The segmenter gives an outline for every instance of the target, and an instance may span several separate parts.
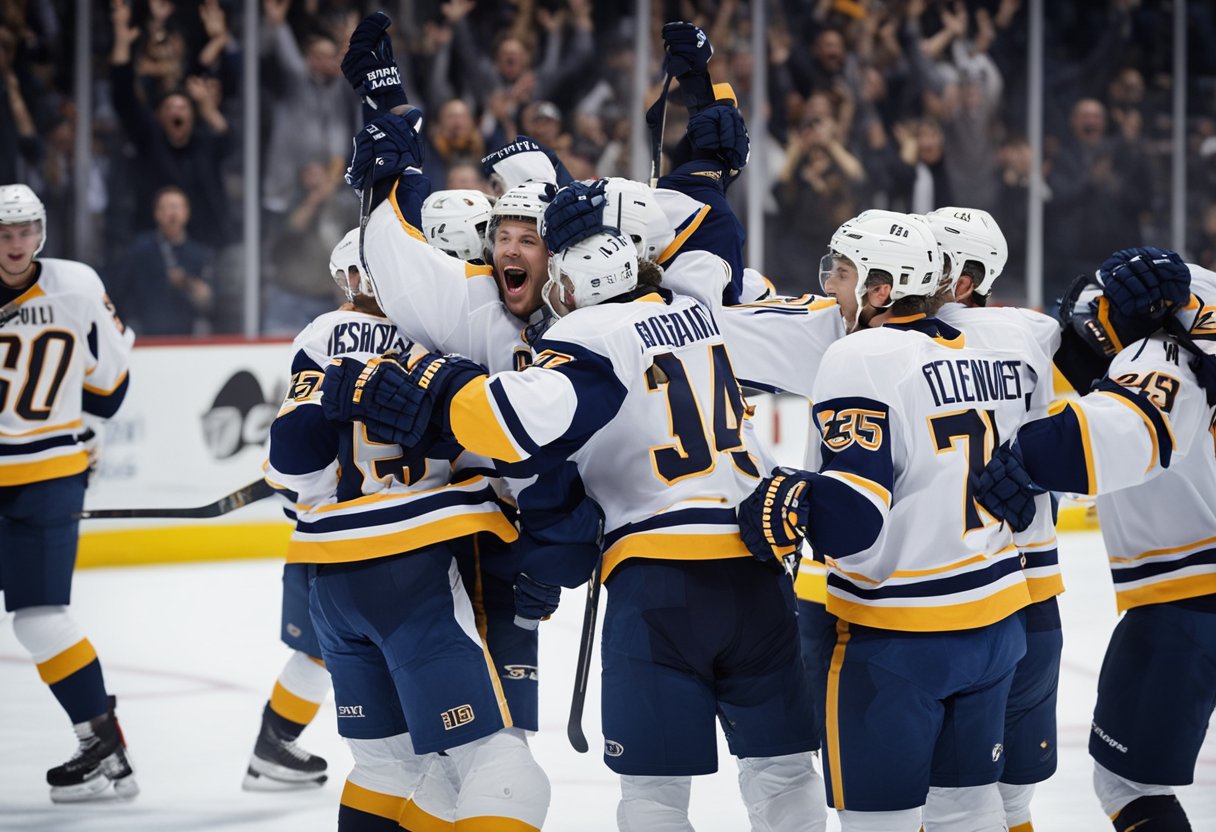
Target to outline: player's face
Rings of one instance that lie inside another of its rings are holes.
[[[41,242],[42,236],[41,222],[34,222],[0,225],[0,272],[7,278],[22,278],[30,270],[34,256]]]
[[[548,278],[548,251],[533,221],[504,219],[497,226],[493,242],[493,258],[495,266],[495,273],[503,303],[512,314],[522,319],[526,319],[542,306],[541,291]]]
[[[852,330],[857,317],[858,305],[856,293],[858,274],[854,265],[846,258],[828,255],[821,265],[821,283],[825,293],[837,301],[847,329]]]

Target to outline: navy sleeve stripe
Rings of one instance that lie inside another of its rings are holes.
[[[503,388],[500,380],[494,379],[488,385],[489,391],[511,436],[519,445],[527,457],[532,457],[538,454],[540,447],[532,440]]]
[[[82,393],[82,408],[84,412],[103,418],[109,418],[115,415],[125,398],[129,387],[129,375],[127,375],[115,389],[107,394],[95,393],[86,389]]]
[[[1035,483],[1048,490],[1086,494],[1091,493],[1086,452],[1088,440],[1071,404],[1054,415],[1026,423],[1018,430],[1017,439],[1026,469]]]

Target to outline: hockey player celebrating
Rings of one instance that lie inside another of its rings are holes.
[[[70,760],[46,773],[52,801],[63,802],[96,799],[108,793],[130,798],[139,791],[96,651],[68,613],[80,522],[73,515],[82,509],[87,476],[99,442],[89,424],[113,416],[127,394],[129,354],[135,337],[117,317],[98,275],[88,266],[72,261],[36,257],[46,241],[44,206],[28,186],[17,184],[0,186],[0,347],[5,357],[0,363],[0,563],[6,610],[12,612],[15,637],[31,653],[39,673],[74,725],[80,746]]]
[[[1015,533],[1014,540],[1024,560],[1023,569],[1033,603],[1025,608],[1027,650],[1014,675],[1007,708],[1004,741],[1005,762],[999,786],[1011,832],[1031,832],[1030,804],[1035,785],[1054,774],[1057,762],[1056,703],[1063,640],[1056,596],[1063,592],[1055,534],[1055,514],[1050,493],[1038,495],[1036,517],[1029,527]],[[986,307],[995,283],[1004,270],[1008,249],[1004,236],[994,219],[984,210],[961,207],[944,207],[924,215],[943,253],[943,263],[952,288],[952,301],[944,304],[936,317],[966,334],[1000,319],[1002,325],[1024,328],[1040,348],[1026,357],[1040,380],[1052,378],[1052,359],[1061,344],[1060,326],[1054,319],[1029,309]],[[925,824],[933,824],[939,810],[951,810],[948,790],[932,790],[924,812]],[[1046,411],[1031,416],[1046,416]]]
[[[1172,787],[1192,783],[1197,756],[1216,702],[1216,575],[1212,544],[1216,536],[1216,354],[1216,273],[1184,264],[1175,252],[1151,248],[1117,251],[1098,272],[1102,297],[1077,304],[1067,322],[1115,353],[1105,378],[1081,400],[1056,403],[1049,417],[1027,423],[994,456],[977,482],[977,498],[993,513],[1020,527],[1030,521],[1042,489],[1095,495],[1121,617],[1102,663],[1089,749],[1094,761],[1094,787],[1103,810],[1119,832],[1141,829],[1181,832],[1192,829]],[[1149,334],[1132,339],[1128,331]]]
[[[839,619],[827,677],[825,748],[828,794],[845,830],[915,830],[931,786],[951,786],[949,811],[939,812],[935,829],[980,832],[1005,830],[1004,812],[997,784],[1003,761],[1004,711],[1013,673],[1026,648],[1020,610],[1031,601],[1010,528],[982,511],[973,498],[968,479],[981,469],[999,437],[1025,420],[1028,405],[1044,408],[1051,392],[1026,358],[1042,348],[1021,328],[994,323],[965,334],[933,317],[944,299],[939,248],[923,217],[871,211],[845,224],[832,237],[834,283],[856,273],[852,313],[865,325],[828,349],[815,384],[813,421],[821,436],[819,471],[777,470],[739,507],[740,528],[754,556],[771,559],[783,555],[805,536],[828,564],[827,611]],[[898,756],[881,751],[898,746]]]
[[[554,255],[544,298],[560,317],[536,345],[536,362],[524,371],[485,374],[483,368],[455,357],[432,355],[406,366],[386,360],[367,369],[344,361],[327,372],[324,403],[338,419],[353,416],[405,445],[418,443],[436,429],[470,451],[492,457],[512,472],[547,471],[573,462],[583,489],[604,510],[605,546],[602,573],[609,596],[604,628],[602,689],[605,761],[623,780],[617,821],[622,830],[686,829],[691,776],[716,770],[713,721],[721,713],[731,747],[740,758],[740,785],[754,824],[775,830],[803,829],[816,814],[812,722],[798,655],[791,586],[780,570],[751,559],[738,536],[733,505],[750,491],[759,475],[742,433],[743,403],[721,335],[708,309],[689,297],[672,298],[656,285],[657,271],[640,275],[635,247],[616,233],[600,232]]]
[[[499,681],[475,625],[473,610],[453,557],[465,537],[481,532],[511,541],[516,535],[486,478],[454,468],[447,460],[407,455],[402,448],[357,424],[328,422],[320,409],[322,367],[341,355],[374,362],[382,350],[409,350],[410,342],[380,311],[352,261],[357,255],[357,231],[336,251],[335,272],[351,300],[346,308],[320,317],[296,339],[291,390],[272,427],[268,479],[296,501],[297,526],[288,549],[288,564],[312,564],[316,574],[310,599],[312,622],[334,685],[339,733],[348,740],[355,762],[342,794],[338,828],[346,832],[426,827],[464,821],[472,824],[511,821],[520,829],[540,829],[548,807],[549,784],[521,737],[508,730],[512,722]],[[426,793],[427,786],[444,788],[446,777],[425,778],[443,750],[451,761],[460,787],[454,799]]]

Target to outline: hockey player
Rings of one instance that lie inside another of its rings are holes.
[[[288,552],[288,564],[307,564],[316,570],[309,604],[322,654],[334,681],[339,733],[348,740],[356,763],[343,790],[338,827],[345,832],[467,824],[513,823],[519,829],[540,829],[548,806],[549,784],[521,737],[508,730],[512,722],[499,681],[475,624],[473,610],[453,557],[465,537],[482,531],[510,541],[516,535],[484,476],[454,470],[448,460],[412,456],[358,424],[328,422],[319,408],[323,366],[341,355],[370,361],[385,350],[407,351],[410,342],[381,312],[351,261],[357,256],[357,230],[335,252],[335,272],[351,300],[346,308],[320,317],[296,339],[291,391],[272,427],[268,479],[296,501],[297,525]],[[454,799],[425,791],[446,786],[438,751],[450,758],[460,790]]]
[[[780,569],[754,562],[738,537],[732,504],[749,492],[759,474],[742,433],[743,403],[721,335],[708,309],[691,298],[666,295],[656,284],[657,271],[640,278],[635,248],[621,236],[601,232],[554,255],[545,299],[561,317],[535,346],[536,362],[524,371],[486,375],[481,367],[451,356],[431,355],[407,367],[386,361],[366,369],[344,362],[327,372],[325,403],[340,417],[350,413],[408,446],[437,427],[469,451],[493,457],[514,472],[547,471],[572,462],[586,492],[604,511],[603,578],[610,594],[604,624],[602,688],[605,763],[623,778],[617,822],[622,830],[687,829],[690,777],[717,769],[713,721],[720,714],[733,752],[740,757],[740,784],[754,826],[771,830],[805,829],[815,812],[812,723],[798,654],[791,587]],[[359,403],[350,392],[354,379],[363,385]]]
[[[1103,333],[1098,343],[1120,347],[1104,379],[1081,400],[1057,402],[1049,417],[1027,423],[994,456],[979,481],[976,495],[991,512],[1019,525],[1028,521],[1041,489],[1097,495],[1097,509],[1114,579],[1118,610],[1124,613],[1112,636],[1102,667],[1089,746],[1094,762],[1094,786],[1102,808],[1119,832],[1144,829],[1178,832],[1192,829],[1172,787],[1192,783],[1197,755],[1216,702],[1216,580],[1212,543],[1216,536],[1216,304],[1216,273],[1184,264],[1175,253],[1157,249],[1134,249],[1116,253],[1099,271],[1103,298],[1077,306],[1073,321],[1086,331]],[[1151,332],[1164,323],[1166,331],[1125,342],[1111,322],[1118,318]]]
[[[933,317],[944,298],[939,248],[923,218],[886,212],[868,212],[842,226],[832,238],[834,284],[849,270],[857,274],[853,311],[866,326],[828,348],[815,385],[813,421],[821,436],[819,472],[776,470],[739,509],[740,526],[753,555],[770,559],[788,552],[804,534],[829,565],[827,611],[839,619],[827,680],[825,745],[828,794],[845,830],[915,830],[931,785],[952,787],[950,812],[939,812],[935,830],[984,832],[1006,829],[998,782],[1003,761],[1003,714],[1015,666],[1026,649],[1020,610],[1031,601],[1010,528],[982,512],[973,499],[968,478],[982,468],[998,437],[1021,425],[1029,405],[1044,407],[1051,391],[1037,376],[1033,357],[1042,348],[1022,329],[996,321],[965,334]]]
[[[1036,518],[1028,528],[1015,533],[1014,540],[1024,560],[1023,568],[1033,603],[1025,608],[1027,650],[1014,675],[1006,713],[1004,744],[1005,762],[999,785],[1005,808],[1006,822],[1012,832],[1032,832],[1030,804],[1035,784],[1050,778],[1057,766],[1056,703],[1063,637],[1056,598],[1064,589],[1059,567],[1055,529],[1055,514],[1050,493],[1038,495]],[[1023,328],[1040,347],[1027,361],[1038,360],[1032,367],[1040,379],[1052,378],[1051,358],[1060,346],[1060,326],[1054,319],[1029,309],[986,307],[992,288],[1005,267],[1008,249],[1003,233],[988,212],[973,208],[944,207],[924,215],[943,253],[943,262],[952,287],[953,300],[940,308],[936,318],[968,334],[999,318],[1005,325]],[[933,789],[924,810],[925,825],[931,829],[939,810],[950,811],[949,791]]]
[[[57,802],[88,800],[111,794],[130,798],[139,792],[115,713],[115,697],[108,695],[96,651],[68,613],[80,522],[73,516],[82,508],[89,467],[98,441],[90,424],[112,417],[124,399],[128,384],[128,360],[135,335],[121,323],[96,272],[75,261],[36,258],[46,240],[46,213],[42,203],[28,186],[16,184],[0,187],[0,405],[0,570],[6,609],[13,613],[14,634],[36,662],[38,672],[73,723],[80,747],[68,762],[47,772],[51,799]]]
[[[458,260],[473,262],[484,266],[486,232],[492,216],[492,205],[483,193],[472,190],[446,190],[431,193],[424,201],[421,208],[421,227],[428,243]]]

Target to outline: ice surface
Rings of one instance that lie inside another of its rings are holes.
[[[65,832],[140,830],[306,831],[335,829],[338,795],[351,758],[336,733],[333,703],[326,704],[300,744],[330,759],[331,782],[318,791],[282,794],[246,794],[239,787],[267,695],[289,652],[277,639],[281,568],[274,560],[82,571],[76,577],[73,612],[101,656],[110,690],[119,696],[119,712],[143,792],[134,802],[56,806],[48,801],[43,773],[71,755],[76,742],[64,716],[12,634],[11,619],[0,622],[0,829]],[[1034,812],[1037,832],[1104,832],[1110,828],[1092,794],[1086,748],[1098,669],[1115,615],[1109,575],[1098,533],[1064,534],[1060,548],[1069,590],[1061,600],[1065,636],[1060,705],[1060,771],[1036,793]],[[568,747],[565,732],[585,592],[568,590],[559,613],[542,627],[541,730],[532,743],[554,786],[547,830],[590,832],[615,829],[616,781],[594,750],[599,737],[597,684],[589,694],[584,726],[594,752],[581,756]],[[738,797],[734,766],[721,742],[722,770],[694,782],[691,815],[698,832],[747,830],[746,816]],[[1209,731],[1193,785],[1179,790],[1196,832],[1216,831],[1216,735]]]

